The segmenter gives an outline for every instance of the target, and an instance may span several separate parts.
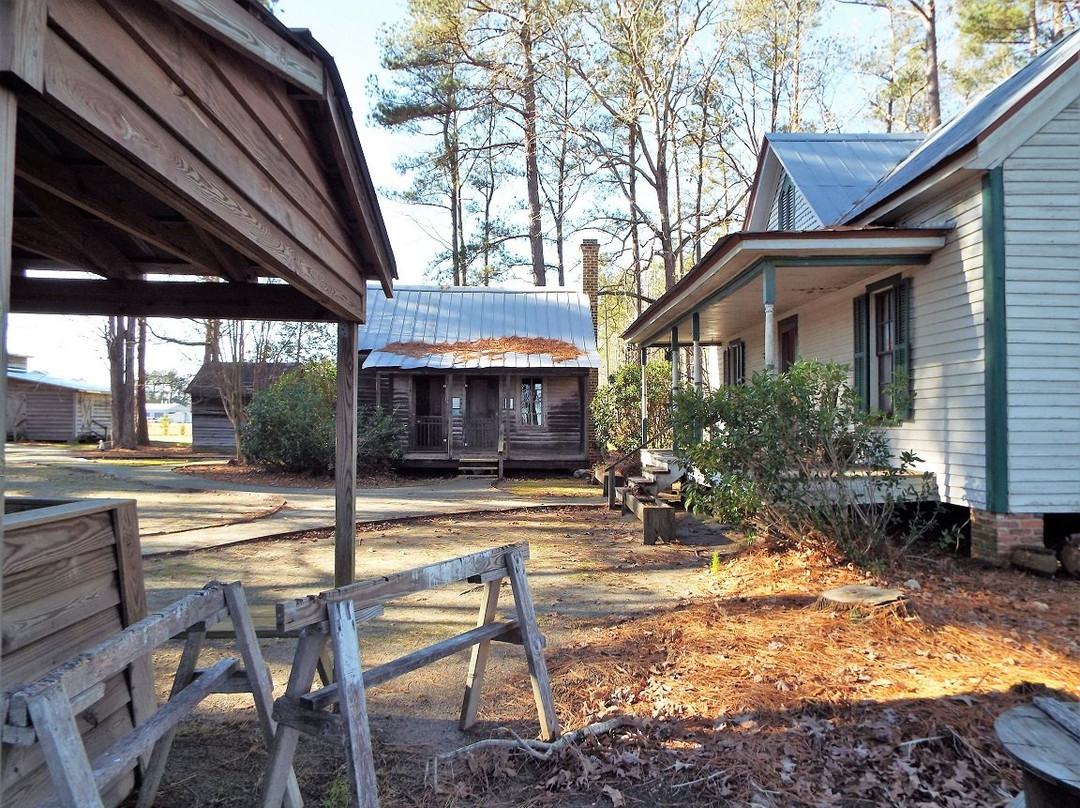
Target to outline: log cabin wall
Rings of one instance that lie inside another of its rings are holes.
[[[543,409],[542,424],[536,425],[523,423],[519,400],[514,410],[508,413],[507,436],[507,461],[538,461],[563,465],[569,463],[582,463],[586,460],[585,431],[585,373],[572,375],[536,374],[507,376],[509,384],[506,394],[520,400],[522,379],[539,379],[543,390]]]
[[[136,506],[134,500],[100,500],[62,503],[8,499],[4,518],[2,646],[0,650],[1,689],[6,693],[40,677],[53,668],[146,616]],[[91,759],[132,729],[136,720],[152,713],[156,703],[149,657],[106,683],[105,696],[78,717],[78,723]],[[37,805],[53,792],[39,747],[4,746],[0,777],[6,808],[21,808]],[[106,805],[117,805],[133,786],[134,774],[130,773],[106,795]]]

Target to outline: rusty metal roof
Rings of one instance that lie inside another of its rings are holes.
[[[367,323],[359,327],[359,351],[370,351],[363,368],[436,369],[521,368],[592,368],[601,366],[587,297],[583,293],[564,289],[531,288],[523,290],[482,287],[452,287],[396,286],[393,299],[388,299],[376,285],[369,285]]]

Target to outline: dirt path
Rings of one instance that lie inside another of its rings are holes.
[[[358,577],[381,575],[508,543],[529,541],[531,555],[527,570],[538,617],[550,651],[595,637],[621,622],[659,610],[667,611],[707,591],[709,562],[715,548],[674,545],[643,546],[637,521],[606,510],[566,508],[522,513],[431,518],[367,528],[358,533]],[[476,734],[460,733],[456,726],[468,657],[466,651],[370,691],[368,706],[381,749],[398,750],[397,760],[425,760],[434,753],[459,747],[503,725],[515,726],[524,734],[535,735],[536,724],[524,662],[517,647],[495,644]],[[288,540],[268,541],[145,560],[147,595],[151,611],[214,579],[241,580],[253,603],[270,603],[327,589],[332,584],[333,536],[313,534]],[[475,625],[480,589],[464,584],[413,596],[388,606],[385,616],[360,631],[364,666],[376,665]],[[292,640],[264,641],[263,648],[278,694],[284,689],[294,648]],[[242,697],[214,697],[205,712],[230,721],[251,713]],[[170,646],[155,657],[160,696],[164,698],[169,682],[164,673],[175,668],[179,648]],[[508,591],[500,606],[513,608]]]

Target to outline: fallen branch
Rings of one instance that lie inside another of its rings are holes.
[[[510,728],[500,728],[514,737],[510,739],[486,739],[437,756],[434,760],[436,765],[463,757],[468,757],[480,751],[497,748],[523,751],[535,760],[548,761],[558,752],[585,739],[609,733],[621,727],[640,725],[639,719],[633,716],[618,716],[607,720],[576,729],[551,742],[546,742],[522,738]]]

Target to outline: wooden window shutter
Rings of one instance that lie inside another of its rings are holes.
[[[894,314],[895,332],[893,356],[893,368],[894,380],[906,379],[908,396],[898,403],[894,416],[902,421],[910,417],[912,386],[910,372],[910,306],[911,278],[903,278],[896,284],[894,299]]]
[[[861,408],[868,409],[870,398],[870,373],[869,294],[864,294],[853,299],[853,318],[854,322],[853,335],[854,348],[853,361],[853,387]]]

